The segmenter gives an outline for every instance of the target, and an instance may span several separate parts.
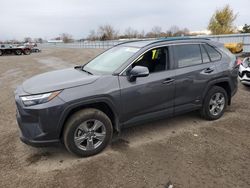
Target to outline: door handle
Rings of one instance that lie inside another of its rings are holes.
[[[203,71],[205,73],[211,73],[215,70],[212,68],[208,68]]]
[[[171,78],[168,78],[166,79],[161,83],[165,84],[169,84],[175,81],[175,80]]]

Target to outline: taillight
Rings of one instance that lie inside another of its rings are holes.
[[[242,64],[242,60],[239,58],[237,58],[236,61],[236,66],[240,66],[238,65]]]

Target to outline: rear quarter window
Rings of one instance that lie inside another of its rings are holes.
[[[221,59],[221,54],[215,49],[213,49],[215,48],[211,46],[206,44],[203,44],[204,47],[209,55],[209,56],[212,62],[213,61],[217,61]]]

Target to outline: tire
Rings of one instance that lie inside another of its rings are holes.
[[[250,84],[242,84],[244,87],[249,88],[250,86]]]
[[[20,50],[16,50],[15,53],[17,55],[22,55],[22,51]]]
[[[93,108],[81,110],[75,113],[69,118],[64,127],[63,138],[63,142],[65,146],[68,151],[81,157],[86,157],[94,155],[101,152],[110,142],[112,138],[113,133],[113,129],[111,121],[107,115],[101,111]],[[96,129],[96,127],[100,127]]]
[[[222,87],[214,86],[207,92],[207,94],[204,100],[202,108],[200,111],[201,115],[204,119],[211,120],[216,120],[220,118],[224,113],[228,103],[228,96],[226,91]]]
[[[4,55],[3,54],[3,51],[1,49],[0,51],[0,56]]]
[[[25,56],[26,55],[30,55],[31,51],[32,50],[26,49],[24,51]]]

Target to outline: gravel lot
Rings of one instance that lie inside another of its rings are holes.
[[[28,56],[0,56],[0,63],[0,180],[0,187],[85,187],[104,188],[108,187],[153,188],[164,188],[169,181],[177,188],[187,187],[192,188],[218,187],[223,188],[250,188],[250,89],[239,84],[239,91],[233,99],[232,104],[221,119],[216,121],[206,121],[200,118],[197,112],[195,112],[169,119],[126,129],[122,132],[121,136],[117,139],[102,153],[93,157],[85,158],[78,158],[70,154],[61,146],[46,148],[34,148],[21,143],[19,139],[19,132],[15,117],[15,106],[13,94],[15,87],[26,79],[39,73],[73,66],[77,64],[82,64],[103,50],[94,49],[43,49],[43,53],[32,54]]]

